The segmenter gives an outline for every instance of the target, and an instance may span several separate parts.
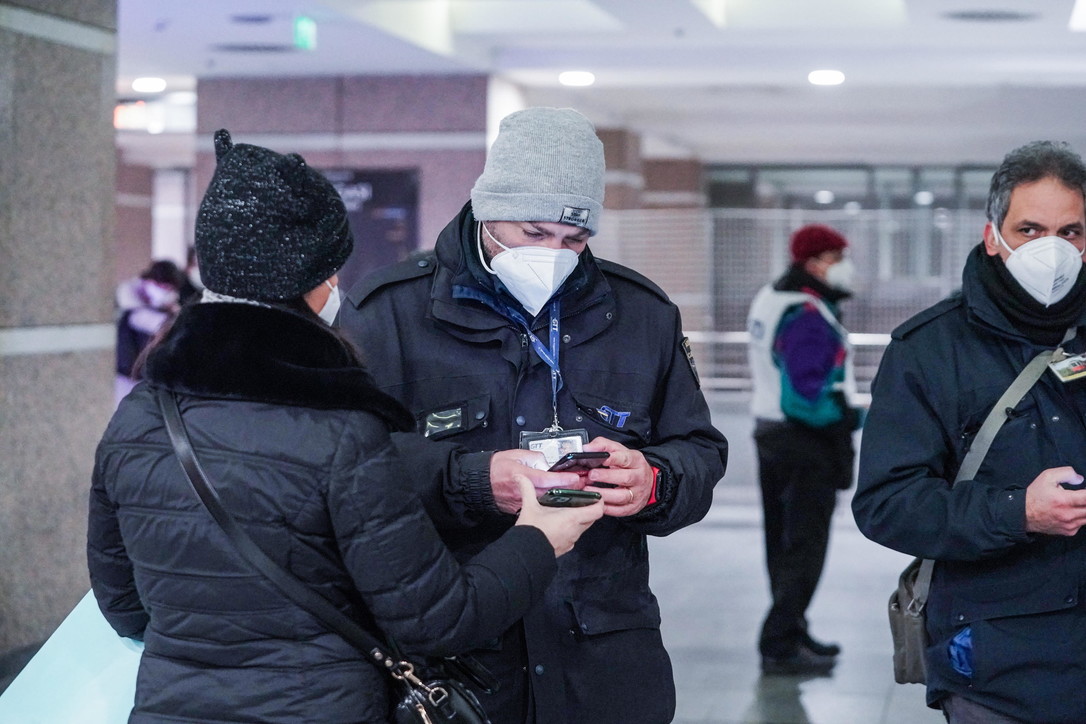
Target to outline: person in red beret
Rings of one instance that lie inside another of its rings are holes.
[[[847,332],[840,322],[839,303],[850,296],[853,267],[847,256],[848,241],[838,232],[824,225],[809,225],[796,230],[790,240],[791,264],[782,277],[764,286],[755,296],[748,316],[749,358],[753,384],[752,409],[764,514],[766,560],[772,600],[758,640],[764,674],[827,674],[835,665],[841,646],[819,642],[810,636],[806,614],[823,568],[838,490],[847,489],[852,483],[854,451],[852,433],[858,426],[859,414],[849,401],[855,390]]]

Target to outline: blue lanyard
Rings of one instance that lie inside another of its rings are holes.
[[[558,431],[562,430],[558,420],[557,407],[557,392],[564,386],[559,366],[560,332],[560,302],[556,297],[550,304],[549,340],[550,344],[549,348],[535,335],[528,320],[514,308],[491,294],[471,287],[458,285],[453,290],[454,298],[476,299],[523,328],[535,351],[542,361],[550,368],[551,374],[553,421],[552,426],[546,431]]]
[[[549,348],[534,334],[525,318],[521,315],[512,310],[516,320],[523,326],[531,343],[533,348],[542,361],[550,368],[552,396],[553,424],[547,431],[558,431],[562,429],[559,423],[557,408],[557,393],[563,386],[559,363],[560,351],[560,303],[558,299],[554,299],[550,305],[549,340],[550,344]]]

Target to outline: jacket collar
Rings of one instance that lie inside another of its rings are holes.
[[[366,410],[384,419],[393,429],[408,430],[415,428],[413,418],[398,402],[375,387],[373,380],[344,341],[319,323],[284,309],[227,303],[195,303],[184,307],[164,339],[149,355],[143,374],[150,384],[193,396],[251,401],[313,408]]]

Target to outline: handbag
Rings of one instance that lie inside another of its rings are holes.
[[[395,724],[491,724],[478,699],[465,684],[445,671],[437,676],[424,678],[411,662],[388,653],[388,647],[340,611],[336,607],[266,555],[225,508],[203,471],[195,455],[174,394],[159,387],[155,392],[168,434],[187,478],[201,501],[244,559],[261,573],[286,597],[340,635],[399,683],[403,693],[393,712]],[[482,666],[463,656],[445,660],[485,690],[496,687],[496,682]]]
[[[888,611],[893,647],[894,680],[900,684],[926,682],[926,667],[925,656],[929,643],[926,628],[926,605],[935,562],[930,559],[915,558],[900,574],[897,586],[889,597]],[[1044,351],[1036,356],[1016,378],[999,399],[986,417],[960,467],[953,484],[974,477],[1000,428],[1018,403],[1041,376],[1055,354],[1062,353],[1062,349]],[[1073,336],[1073,330],[1069,330],[1065,342]]]

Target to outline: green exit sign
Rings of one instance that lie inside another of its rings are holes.
[[[315,50],[317,43],[317,27],[316,23],[312,18],[305,16],[298,16],[294,18],[293,29],[293,41],[294,47],[303,50]]]

